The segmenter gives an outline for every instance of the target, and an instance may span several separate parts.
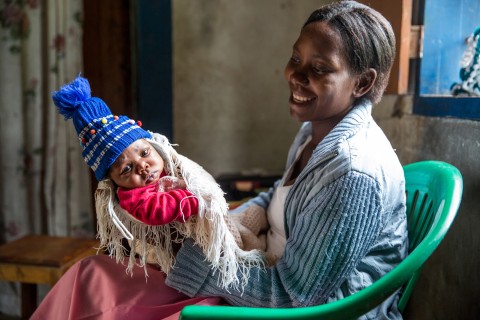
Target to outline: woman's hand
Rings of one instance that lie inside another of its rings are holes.
[[[158,181],[159,187],[159,191],[163,192],[167,192],[172,190],[181,189],[186,189],[186,184],[184,180],[179,178],[168,176],[164,176]]]

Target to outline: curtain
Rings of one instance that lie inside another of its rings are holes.
[[[27,234],[46,234],[63,236],[94,237],[93,209],[89,170],[81,156],[81,150],[72,124],[59,117],[50,95],[82,71],[82,0],[0,0],[0,7],[0,244],[14,240]],[[0,282],[0,313],[18,315],[20,302],[18,285]]]

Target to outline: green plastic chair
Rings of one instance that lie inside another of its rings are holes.
[[[187,306],[181,311],[180,320],[203,319],[290,319],[355,319],[375,308],[398,289],[404,287],[399,303],[399,310],[403,312],[421,271],[423,265],[435,250],[444,237],[453,222],[459,207],[463,190],[463,182],[461,174],[458,169],[448,163],[437,161],[421,161],[404,166],[406,182],[408,234],[410,244],[408,257],[392,270],[370,286],[355,294],[340,300],[326,304],[317,306],[294,308],[263,308],[220,306]]]

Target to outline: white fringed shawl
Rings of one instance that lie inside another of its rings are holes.
[[[263,255],[259,250],[245,251],[240,249],[228,228],[224,218],[228,211],[228,206],[225,200],[223,191],[210,175],[199,165],[176,152],[165,136],[152,132],[152,139],[147,139],[158,152],[163,159],[165,164],[164,169],[169,176],[184,179],[188,190],[198,199],[199,212],[197,216],[192,216],[186,223],[174,222],[167,225],[151,226],[143,223],[133,217],[121,208],[118,201],[113,183],[108,178],[100,182],[95,194],[95,199],[98,223],[98,237],[100,241],[100,247],[107,249],[111,256],[115,256],[117,263],[124,260],[127,251],[122,244],[122,239],[126,238],[130,240],[130,246],[139,256],[138,263],[134,254],[130,254],[126,271],[131,273],[132,268],[136,264],[145,269],[146,263],[157,263],[163,272],[168,274],[174,263],[172,243],[181,241],[185,238],[192,238],[203,251],[214,272],[220,272],[219,283],[225,289],[242,287],[247,283],[250,267],[264,267]]]

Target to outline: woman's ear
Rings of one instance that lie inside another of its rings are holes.
[[[375,69],[371,68],[369,68],[369,69],[361,74],[358,78],[356,86],[353,92],[353,94],[355,98],[359,98],[363,96],[365,94],[370,91],[374,84],[377,76],[377,73]]]

